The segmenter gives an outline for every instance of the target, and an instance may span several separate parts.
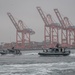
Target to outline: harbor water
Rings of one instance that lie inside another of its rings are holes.
[[[71,50],[71,54],[68,56],[56,56],[58,57],[52,56],[54,57],[46,56],[47,57],[43,56],[39,56],[38,53],[39,52],[43,51],[41,50],[36,50],[26,51],[22,51],[22,55],[16,55],[10,54],[4,55],[0,55],[0,75],[75,75],[75,50],[73,50],[75,49]]]

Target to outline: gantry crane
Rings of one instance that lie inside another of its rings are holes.
[[[67,47],[68,45],[68,31],[66,27],[65,23],[59,11],[57,10],[59,9],[54,9],[54,11],[61,25],[61,43],[62,47]]]
[[[53,20],[51,15],[49,14],[47,14],[47,18],[49,23],[50,28],[51,28],[52,39],[51,39],[54,45],[54,47],[57,43],[61,43],[59,41],[59,33],[60,25],[59,24],[54,22],[54,20]]]
[[[68,30],[68,32],[69,40],[68,38],[69,43],[69,47],[74,47],[75,45],[75,26],[72,25],[74,24],[71,24],[68,17],[64,17],[64,21]]]
[[[55,46],[54,43],[58,43],[58,27],[60,26],[58,26],[54,23],[50,14],[49,14],[45,16],[41,8],[40,7],[36,7],[41,17],[45,24],[44,27],[44,38],[45,44],[45,48],[48,47],[54,47]],[[46,44],[49,43],[49,45]]]
[[[48,38],[51,43],[51,34],[49,32],[50,30],[48,24],[49,26],[49,24],[46,17],[45,16],[41,8],[40,7],[36,7],[41,17],[45,24],[44,27],[44,43],[45,41],[44,45],[45,49],[48,45],[46,44],[47,40]]]
[[[35,33],[33,30],[25,27],[22,20],[19,20],[18,23],[17,23],[11,13],[7,13],[7,14],[12,22],[16,29],[16,48],[25,48],[30,47],[30,35]],[[27,44],[27,45],[26,46],[26,44]]]

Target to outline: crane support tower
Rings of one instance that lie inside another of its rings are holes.
[[[30,41],[30,35],[34,34],[35,33],[32,29],[28,28],[25,27],[22,20],[19,20],[18,23],[17,23],[11,13],[8,12],[7,14],[12,22],[16,29],[16,48],[21,48],[22,49],[26,48],[30,48],[30,43],[31,39]]]

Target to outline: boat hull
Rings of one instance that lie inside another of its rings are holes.
[[[44,53],[38,53],[38,55],[45,56],[68,56],[70,53],[69,52],[65,53],[46,53],[42,52]]]

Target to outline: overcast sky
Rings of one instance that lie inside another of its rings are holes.
[[[44,12],[44,13],[48,13],[52,15],[53,19],[58,23],[59,22],[55,14],[53,9],[57,8],[60,12],[62,14],[65,16],[67,16],[73,24],[74,26],[75,22],[75,0],[0,0],[0,43],[3,42],[15,42],[16,40],[16,30],[14,26],[9,18],[7,14],[7,12],[10,12],[12,14],[16,21],[20,20],[21,19],[27,26],[28,27],[34,30],[35,32],[35,34],[31,36],[31,40],[33,41],[37,41],[39,42],[44,40],[44,23],[39,14],[36,8],[38,6],[40,6]]]

